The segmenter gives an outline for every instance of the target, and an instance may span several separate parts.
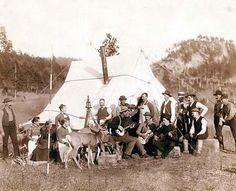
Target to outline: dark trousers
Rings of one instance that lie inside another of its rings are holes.
[[[175,145],[175,141],[170,140],[166,139],[165,140],[157,141],[154,143],[156,148],[162,153],[162,158],[164,158],[168,156],[169,152],[173,149]]]
[[[3,158],[7,158],[9,154],[8,147],[8,141],[10,135],[10,137],[13,145],[14,151],[14,156],[18,156],[20,155],[18,142],[17,137],[16,127],[14,123],[13,122],[9,122],[9,126],[3,126],[3,128],[5,136],[3,138]]]

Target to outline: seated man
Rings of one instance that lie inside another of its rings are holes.
[[[145,149],[148,153],[150,155],[154,155],[156,154],[152,152],[156,149],[153,148],[153,131],[157,130],[156,129],[156,125],[152,120],[151,113],[149,112],[147,112],[144,114],[145,118],[145,122],[140,124],[137,130],[136,129],[136,133],[138,136],[139,141],[144,145]]]
[[[69,144],[67,140],[66,139],[66,135],[67,135],[72,132],[72,131],[69,125],[69,120],[65,118],[60,121],[60,125],[58,129],[57,130],[58,147],[60,157],[62,164],[64,161],[64,156],[68,150],[69,148]]]
[[[132,151],[135,145],[136,145],[140,152],[142,157],[147,157],[146,151],[145,150],[143,146],[138,140],[136,137],[129,136],[126,132],[125,134],[125,129],[126,129],[132,126],[132,121],[130,117],[130,111],[127,107],[123,106],[125,107],[121,107],[120,114],[112,119],[108,124],[108,129],[110,129],[112,134],[112,139],[116,142],[127,143],[127,146],[124,152],[123,158],[126,159],[132,158]]]
[[[198,108],[194,108],[191,110],[193,117],[194,121],[193,119],[191,130],[190,128],[190,143],[191,147],[189,148],[193,149],[193,153],[196,154],[200,154],[202,149],[203,141],[204,138],[205,140],[208,136],[207,125],[207,121],[201,115],[200,117],[200,112]]]
[[[177,132],[175,127],[170,121],[170,115],[163,114],[162,117],[162,122],[160,128],[159,128],[153,133],[155,134],[154,143],[155,147],[162,153],[161,156],[162,158],[166,158],[171,150],[173,149],[176,143],[177,139]]]

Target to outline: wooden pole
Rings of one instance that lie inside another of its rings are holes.
[[[86,115],[85,120],[84,127],[85,129],[88,125],[89,116],[91,111],[92,106],[91,105],[89,98],[89,96],[87,96],[86,107],[87,111],[86,109]]]
[[[104,46],[100,46],[100,54],[102,63],[102,67],[103,73],[104,84],[107,84],[108,82],[108,73],[107,62],[105,52],[105,48]]]
[[[17,63],[16,62],[18,61],[15,60],[15,65],[14,78],[14,82],[15,80],[14,84],[15,88],[14,93],[14,98],[16,101],[17,87]]]
[[[49,124],[48,135],[48,154],[47,169],[47,174],[49,174],[49,170],[50,158],[50,128],[51,128]],[[52,80],[53,78],[52,71],[53,73],[52,68],[53,60],[53,56],[52,54],[52,59],[50,65],[50,83],[49,81],[50,85],[50,103],[51,105],[52,93]],[[49,120],[50,122],[50,119]]]

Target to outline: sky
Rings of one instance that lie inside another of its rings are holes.
[[[227,40],[232,40],[236,43],[236,1],[232,0],[131,0],[20,0],[0,0],[0,26],[5,26],[8,38],[12,41],[14,49],[37,56],[43,56],[47,57],[52,55],[79,58],[89,57],[90,53],[100,46],[105,37],[106,33],[110,33],[117,38],[121,54],[128,58],[135,58],[142,48],[151,61],[159,60],[165,56],[165,50],[172,47],[173,44],[191,38],[196,38],[199,34],[203,35],[223,37]]]

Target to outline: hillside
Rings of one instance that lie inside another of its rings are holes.
[[[168,86],[174,88],[176,88],[180,86],[184,86],[184,83],[188,83],[198,89],[206,89],[210,88],[215,89],[220,86],[221,87],[226,86],[228,83],[235,84],[234,78],[236,70],[236,48],[233,41],[228,41],[223,39],[223,38],[203,36],[199,35],[196,39],[185,40],[173,45],[173,47],[167,50],[168,55],[160,61],[153,63],[152,67],[154,74]]]

